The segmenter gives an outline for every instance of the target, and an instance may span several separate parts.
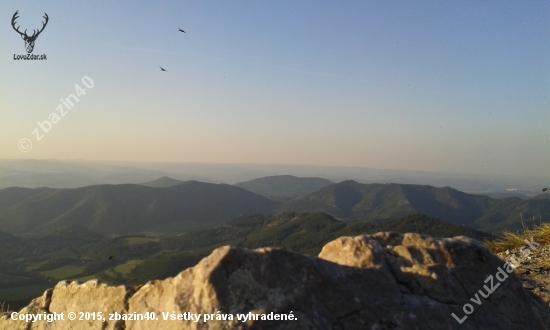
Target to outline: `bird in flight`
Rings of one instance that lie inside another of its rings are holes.
[[[109,260],[113,260],[113,256],[109,256],[108,260],[109,258]]]
[[[549,190],[550,190],[550,188],[543,188],[542,191],[545,192]]]
[[[159,66],[162,71],[167,71],[165,69]]]
[[[181,32],[186,33],[184,30],[181,29],[177,29]]]

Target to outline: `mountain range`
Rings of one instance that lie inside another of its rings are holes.
[[[249,181],[234,184],[234,185],[255,193],[277,201],[286,201],[311,193],[328,186],[334,184],[334,182],[321,178],[313,177],[301,178],[290,175],[280,175],[278,176],[272,176],[254,179]]]
[[[106,165],[82,165],[72,183],[85,177],[89,167],[103,178],[125,181],[130,179],[137,184],[103,184],[74,188],[29,188],[13,187],[0,189],[0,250],[4,252],[0,257],[0,302],[7,301],[14,306],[21,306],[61,279],[82,280],[97,278],[112,284],[139,284],[177,274],[184,268],[193,266],[215,248],[226,245],[254,248],[269,246],[315,255],[325,243],[338,237],[374,233],[383,231],[412,232],[438,237],[467,236],[480,240],[493,238],[504,230],[522,229],[550,219],[550,194],[544,193],[530,198],[517,191],[496,195],[499,199],[464,192],[448,187],[411,184],[361,183],[349,180],[336,183],[320,177],[298,177],[291,175],[267,176],[237,183],[233,185],[184,180],[185,176],[170,176],[171,167],[149,171],[128,167],[114,169]],[[55,163],[43,173],[51,178],[67,178],[67,172],[48,172],[60,164]],[[10,169],[10,174],[31,178],[32,168]],[[0,161],[0,185],[3,170]],[[509,197],[505,194],[516,194],[520,197]],[[197,164],[196,173],[203,173]]]
[[[279,203],[238,187],[222,184],[213,184],[194,181],[188,181],[174,186],[159,188],[128,184],[120,185],[99,185],[73,189],[27,188],[9,188],[0,190],[0,230],[17,234],[28,234],[48,232],[60,227],[71,225],[78,225],[105,236],[116,236],[142,232],[178,233],[191,228],[217,225],[243,214],[260,213],[271,214]]]
[[[278,176],[259,179],[241,183],[237,185],[215,184],[192,181],[181,182],[166,177],[140,185],[127,184],[119,185],[98,185],[72,189],[30,188],[12,188],[0,189],[0,231],[23,235],[31,235],[50,232],[60,227],[78,225],[104,236],[116,236],[141,233],[161,235],[176,234],[195,228],[219,225],[240,215],[259,213],[266,215],[287,212],[323,212],[343,221],[356,222],[381,223],[414,213],[423,213],[449,223],[495,234],[507,229],[512,231],[550,219],[550,199],[546,193],[529,199],[512,198],[494,199],[487,196],[468,194],[449,187],[438,188],[425,185],[393,184],[363,184],[353,181],[346,181],[329,185],[307,194],[307,192],[328,184],[327,180],[316,178],[298,178],[290,176]],[[271,200],[276,196],[287,202]]]
[[[496,234],[506,230],[512,231],[544,221],[548,222],[550,218],[550,199],[538,197],[525,200],[515,197],[500,199],[493,199],[487,196],[468,194],[449,187],[438,188],[424,185],[390,184],[361,184],[354,181],[345,181],[321,189],[318,191],[288,202],[278,208],[278,212],[292,211],[297,212],[323,212],[345,221],[353,221],[379,223],[398,218],[413,213],[424,213],[450,223]]]
[[[184,182],[185,181],[173,179],[169,177],[165,176],[164,176],[157,179],[147,182],[139,184],[145,186],[158,188],[167,187],[173,186]]]
[[[17,187],[36,188],[40,187],[61,188],[74,188],[102,184],[138,184],[154,180],[163,176],[183,181],[194,180],[211,183],[223,183],[232,184],[259,178],[284,174],[299,177],[319,177],[335,182],[353,180],[363,183],[380,183],[397,182],[405,184],[425,184],[439,187],[450,186],[465,192],[481,194],[500,194],[509,192],[513,188],[516,193],[531,197],[542,189],[540,183],[550,184],[550,177],[533,177],[525,176],[468,174],[380,169],[357,167],[313,166],[301,165],[188,163],[112,162],[73,160],[4,159],[0,159],[0,188]]]

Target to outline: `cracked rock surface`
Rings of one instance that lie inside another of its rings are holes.
[[[91,280],[83,284],[61,282],[25,307],[20,313],[50,313],[73,312],[134,313],[141,314],[154,312],[159,320],[80,321],[28,322],[9,319],[9,315],[0,316],[0,330],[25,329],[257,329],[550,329],[550,308],[542,299],[524,288],[521,281],[513,271],[507,272],[503,262],[482,244],[466,237],[439,239],[413,234],[379,233],[374,235],[339,238],[327,244],[317,258],[272,248],[252,250],[226,246],[215,250],[195,266],[163,281],[152,281],[140,287],[119,286],[114,288]],[[292,315],[298,320],[286,321],[248,320],[244,322],[237,320],[237,314],[249,314],[279,313]],[[202,314],[198,322],[182,320],[164,320],[162,315],[187,313]],[[216,320],[216,314],[232,315],[233,320]],[[213,320],[204,322],[203,314],[213,314]],[[469,303],[473,310],[462,307]],[[452,315],[463,320],[461,325]]]

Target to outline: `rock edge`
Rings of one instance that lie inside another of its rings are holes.
[[[0,330],[29,329],[72,329],[161,329],[165,330],[188,329],[550,329],[550,308],[538,297],[526,291],[517,275],[513,271],[500,283],[495,277],[499,268],[505,270],[505,263],[478,241],[464,237],[438,239],[416,234],[377,233],[379,234],[339,238],[326,244],[317,258],[274,248],[250,250],[227,246],[216,249],[194,267],[189,268],[172,278],[152,281],[142,286],[110,286],[92,280],[82,284],[75,282],[60,282],[20,311],[21,314],[64,313],[72,312],[133,313],[141,314],[154,312],[159,321],[107,320],[37,322],[31,323],[11,319],[9,315],[0,316]],[[214,320],[205,322],[163,320],[163,313],[234,314],[234,320]],[[237,314],[263,314],[272,312],[293,315],[297,321],[270,321],[250,320],[240,323],[236,318]],[[485,281],[490,275],[498,286],[486,299],[480,295],[490,283]],[[469,304],[474,308],[470,315],[465,314],[464,304]],[[452,312],[460,319],[467,316],[461,325],[453,316]]]

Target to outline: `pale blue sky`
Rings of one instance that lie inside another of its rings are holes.
[[[98,160],[332,165],[467,173],[516,174],[550,176],[550,39],[550,1],[237,1],[5,1],[0,2],[0,158],[83,159]],[[96,83],[72,110],[39,141],[30,133],[70,94],[85,75]],[[9,24],[16,9],[19,13],[18,25],[29,30],[40,27],[44,11],[51,19],[37,40],[34,54],[47,54],[48,61],[15,61],[12,56],[25,53],[24,42]],[[21,138],[29,138],[34,146],[25,154],[16,147]]]

